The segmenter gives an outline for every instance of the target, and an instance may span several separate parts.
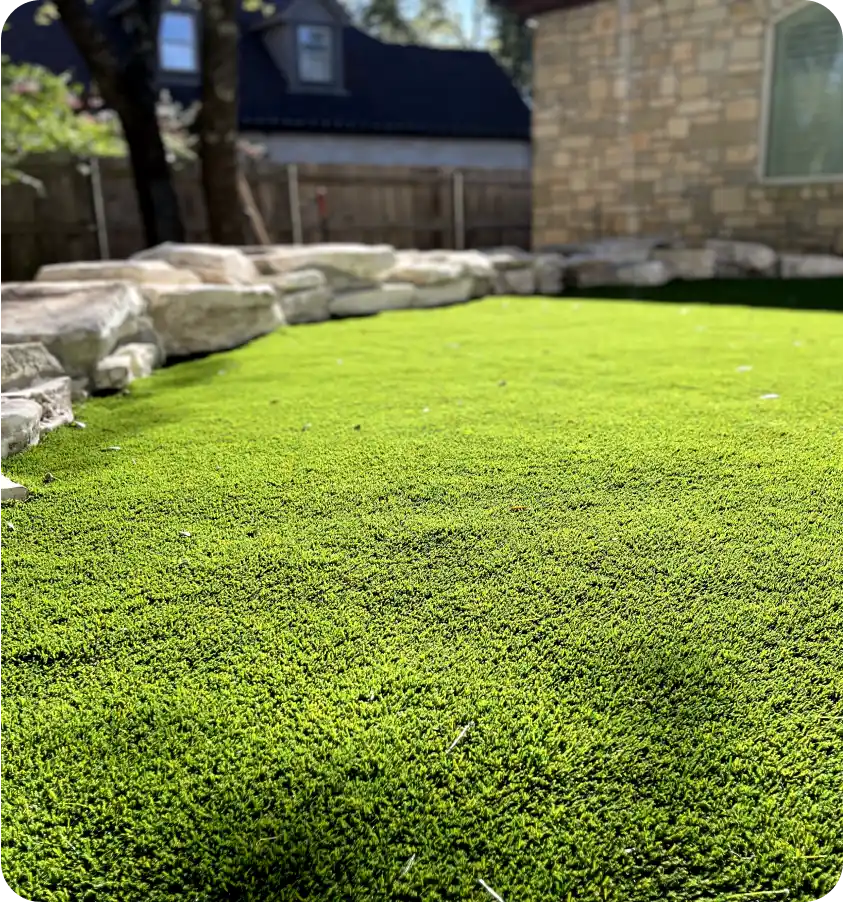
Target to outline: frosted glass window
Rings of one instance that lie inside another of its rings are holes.
[[[161,15],[159,30],[159,60],[162,71],[193,73],[198,71],[198,56],[196,18],[194,14],[183,12],[166,12]]]
[[[816,2],[811,2],[775,26],[773,60],[770,89],[766,171],[768,177],[817,177],[843,174],[843,35],[838,21],[830,10]]]
[[[299,79],[302,83],[317,84],[329,84],[333,81],[332,50],[332,35],[330,26],[320,26],[302,25],[297,28],[298,54],[298,71]]]

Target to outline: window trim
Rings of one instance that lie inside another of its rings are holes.
[[[158,69],[160,74],[167,76],[186,78],[198,77],[200,73],[200,23],[196,10],[188,8],[175,8],[171,6],[161,11],[159,24],[158,47]],[[163,52],[163,42],[160,34],[165,17],[169,15],[181,16],[187,18],[191,21],[193,32],[193,67],[189,69],[170,68],[164,65]]]
[[[806,185],[827,184],[843,182],[843,173],[808,176],[771,176],[767,174],[767,161],[769,149],[769,136],[772,114],[772,100],[775,59],[776,27],[791,16],[806,8],[806,4],[814,4],[818,0],[802,0],[789,5],[770,20],[766,28],[762,78],[762,88],[760,126],[756,172],[758,182],[768,185]]]
[[[295,27],[295,61],[297,82],[300,86],[310,89],[328,88],[336,86],[337,79],[335,53],[336,39],[336,27],[324,22],[296,22]],[[329,35],[328,55],[330,67],[329,78],[324,81],[314,81],[303,78],[301,63],[301,46],[300,41],[301,31],[305,28],[317,28],[324,29]]]

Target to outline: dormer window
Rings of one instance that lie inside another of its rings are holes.
[[[182,11],[166,11],[161,14],[159,30],[159,65],[163,72],[193,74],[199,71],[197,22],[195,13]]]
[[[334,79],[333,66],[332,30],[331,26],[315,25],[299,25],[296,32],[297,46],[298,78],[302,84],[321,85],[331,84]]]

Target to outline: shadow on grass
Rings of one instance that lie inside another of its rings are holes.
[[[635,286],[566,290],[564,297],[623,300],[628,299],[674,303],[701,303],[715,305],[736,305],[756,307],[843,311],[843,278],[789,280],[775,279],[743,279],[696,282],[686,281],[674,281],[662,286],[649,287]]]

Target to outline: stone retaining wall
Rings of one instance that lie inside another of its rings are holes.
[[[670,281],[784,275],[790,278],[843,277],[843,256],[779,254],[758,243],[710,241],[700,248],[674,247],[668,240],[654,239],[611,239],[588,245],[560,247],[534,254],[511,248],[480,251],[396,252],[392,247],[348,244],[228,248],[206,245],[160,245],[125,261],[86,262],[43,266],[33,282],[2,285],[2,456],[19,453],[37,443],[44,432],[75,423],[71,404],[93,393],[118,391],[169,360],[232,348],[283,326],[404,309],[423,309],[462,303],[492,294],[557,296],[569,289],[609,286],[658,286]]]

